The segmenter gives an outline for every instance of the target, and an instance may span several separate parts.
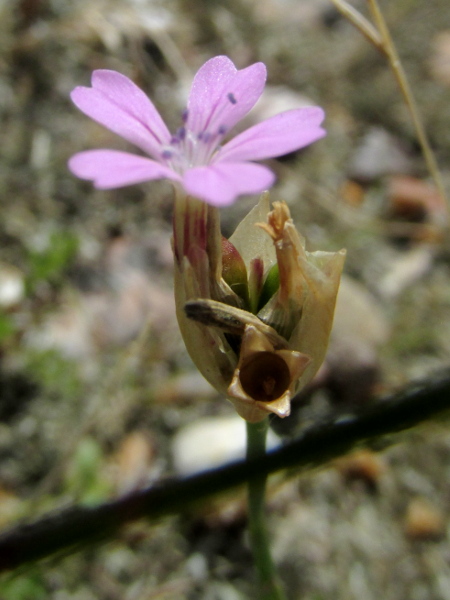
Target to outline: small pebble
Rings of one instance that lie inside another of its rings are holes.
[[[246,445],[246,428],[245,421],[237,415],[222,417],[206,417],[198,420],[181,428],[174,437],[172,444],[172,452],[174,467],[179,475],[184,475],[203,470],[214,468],[231,461],[244,458]],[[269,448],[274,447],[278,442],[278,438],[270,431],[267,444]]]
[[[407,537],[414,541],[435,540],[441,538],[445,532],[445,520],[440,510],[426,499],[420,498],[416,498],[411,501],[407,507],[405,519],[405,532]]]
[[[381,457],[376,453],[367,449],[363,449],[352,453],[336,462],[336,466],[343,476],[348,480],[361,480],[371,486],[376,486],[381,476],[385,470],[385,465]]]
[[[20,303],[24,297],[25,293],[25,287],[23,274],[19,270],[12,266],[4,263],[0,263],[0,307],[5,309],[13,307]]]

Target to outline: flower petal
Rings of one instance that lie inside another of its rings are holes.
[[[215,206],[225,206],[231,204],[239,195],[260,193],[273,185],[276,176],[266,166],[250,163],[221,163],[208,166],[192,168],[185,173],[183,179],[183,185],[187,193],[205,201]]]
[[[307,107],[284,112],[274,116],[248,129],[231,140],[220,149],[215,156],[214,162],[231,161],[260,160],[284,155],[304,147],[325,136],[326,132],[320,126],[324,118],[324,111],[318,107]]]
[[[156,109],[145,93],[128,78],[120,73],[109,70],[95,70],[92,75],[92,88],[84,87],[76,87],[71,94],[71,98],[74,103],[82,112],[110,130],[132,143],[158,160],[161,153],[161,146],[170,143],[170,133]]]
[[[238,70],[227,56],[219,56],[209,60],[199,69],[193,81],[188,102],[188,114],[187,127],[194,132],[199,133],[207,131],[212,134],[216,134],[220,129],[222,133],[230,129],[249,112],[261,95],[266,81],[266,66],[262,63],[256,63],[242,70]]]
[[[169,168],[157,162],[147,158],[120,151],[97,149],[77,153],[69,159],[68,166],[73,174],[82,179],[92,180],[96,189],[111,189],[162,178],[167,178],[180,181],[180,177]]]

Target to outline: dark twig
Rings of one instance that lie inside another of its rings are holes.
[[[378,401],[359,413],[335,418],[316,424],[303,433],[299,439],[262,457],[246,462],[239,462],[181,479],[167,480],[150,487],[93,508],[81,507],[72,507],[44,517],[30,524],[20,525],[0,535],[0,571],[10,570],[31,561],[46,557],[58,551],[75,549],[90,542],[112,538],[124,524],[142,518],[155,519],[165,515],[180,513],[209,496],[241,484],[256,477],[287,468],[306,468],[321,465],[332,459],[345,454],[357,445],[367,443],[380,437],[410,428],[450,408],[450,371],[446,371],[427,380],[409,385],[395,395]]]

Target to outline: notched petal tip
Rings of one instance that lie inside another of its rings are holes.
[[[261,63],[256,63],[239,71],[230,59],[224,56],[219,56],[209,60],[200,68],[194,78],[188,100],[188,117],[187,124],[190,130],[198,134],[222,130],[228,131],[250,111],[263,92],[267,74],[265,65]]]
[[[110,82],[115,80],[118,81],[130,83],[132,86],[136,86],[132,80],[125,75],[117,71],[109,69],[97,69],[92,72],[91,79],[91,85],[94,87],[103,87],[104,83],[108,81]]]
[[[74,104],[78,107],[78,105],[80,94],[83,94],[85,91],[91,89],[85,86],[76,86],[69,94],[71,99]]]

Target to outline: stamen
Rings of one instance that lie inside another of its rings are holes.
[[[218,129],[218,135],[225,135],[225,134],[227,131],[227,127],[223,125],[221,125]]]
[[[185,123],[186,123],[188,119],[189,113],[188,109],[187,108],[183,110],[182,115],[182,122]]]
[[[237,103],[237,99],[235,98],[234,94],[230,92],[227,95],[228,100],[232,103],[230,104],[235,104]]]
[[[203,142],[207,144],[211,140],[212,136],[212,134],[206,131],[205,131],[198,134],[197,137],[198,140]]]
[[[186,130],[184,127],[180,127],[176,132],[171,138],[170,142],[173,146],[174,145],[181,143],[185,139],[186,135]]]
[[[176,135],[180,141],[183,141],[185,139],[186,135],[186,129],[185,127],[181,127],[177,130]]]
[[[169,150],[165,149],[167,150],[163,150],[162,154],[162,158],[167,160],[172,158],[173,156],[173,152]]]

